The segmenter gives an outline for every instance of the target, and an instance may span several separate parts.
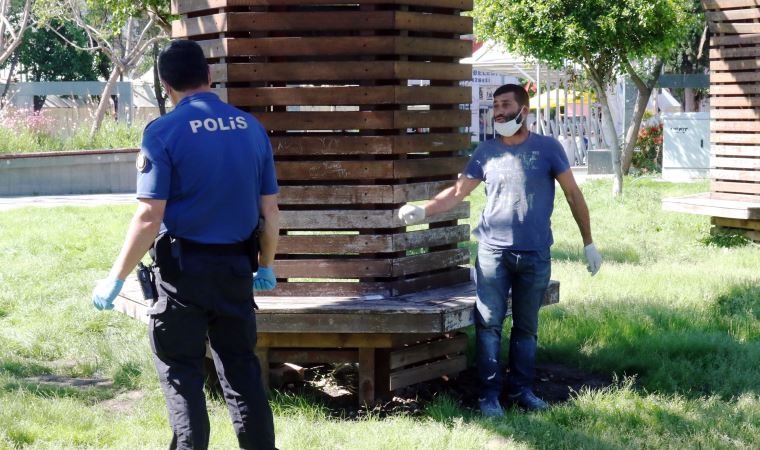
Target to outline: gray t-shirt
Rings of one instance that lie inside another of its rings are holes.
[[[553,243],[550,218],[552,213],[555,193],[555,177],[571,168],[562,145],[552,137],[531,133],[521,145],[511,146],[503,144],[498,138],[483,142],[475,150],[464,171],[466,177],[485,181],[486,202],[479,224],[473,234],[479,242],[494,248],[529,251],[537,251],[549,248]]]

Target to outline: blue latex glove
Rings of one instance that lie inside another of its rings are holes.
[[[113,309],[113,302],[123,287],[124,281],[123,279],[119,279],[112,277],[107,278],[99,281],[93,291],[92,296],[92,304],[99,310],[109,310]]]
[[[276,280],[275,275],[272,269],[269,267],[260,266],[255,274],[253,284],[254,290],[259,291],[265,291],[274,289],[276,285]]]

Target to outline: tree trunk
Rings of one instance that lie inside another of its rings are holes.
[[[607,97],[606,91],[601,91],[604,93],[599,96],[602,109],[602,124],[605,132],[604,136],[607,144],[610,148],[614,176],[612,193],[614,197],[618,197],[622,195],[623,191],[623,174],[621,164],[621,159],[619,139],[615,128]]]
[[[12,56],[11,64],[9,68],[8,75],[2,94],[0,94],[0,110],[4,108],[6,100],[7,95],[9,91],[9,89],[18,61],[18,57]]]
[[[636,103],[634,107],[632,119],[627,131],[622,156],[622,172],[627,175],[629,173],[632,160],[633,152],[638,140],[638,134],[644,113],[653,89],[646,86],[643,91],[639,90]]]
[[[693,88],[684,88],[684,112],[692,112],[696,111],[695,92]]]
[[[47,95],[34,95],[33,98],[33,112],[37,112],[41,111],[45,103]]]
[[[615,128],[609,105],[609,101],[607,96],[606,87],[601,80],[594,79],[593,75],[591,76],[602,110],[602,119],[603,137],[602,141],[608,146],[611,153],[612,164],[614,176],[612,193],[614,197],[621,197],[623,190],[623,176],[621,168],[621,160],[619,139]]]
[[[100,101],[96,110],[94,120],[90,132],[89,138],[92,140],[100,128],[107,108],[110,101],[111,93],[120,75],[120,71],[119,66],[115,64],[110,75],[108,80],[100,97]]]
[[[154,42],[153,47],[153,68],[154,88],[154,92],[159,110],[161,116],[166,115],[166,101],[164,96],[163,96],[158,69],[158,44]]]
[[[634,149],[636,145],[639,131],[644,113],[654,88],[659,78],[665,60],[659,59],[655,64],[645,83],[629,63],[624,64],[625,69],[631,77],[638,90],[637,101],[635,106],[631,123],[626,133],[626,137],[622,154],[622,170],[624,174],[628,174],[631,164]]]

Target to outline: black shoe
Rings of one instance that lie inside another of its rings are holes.
[[[509,404],[518,406],[527,411],[543,411],[548,409],[549,405],[541,399],[535,396],[531,390],[527,390],[517,394],[507,396]]]

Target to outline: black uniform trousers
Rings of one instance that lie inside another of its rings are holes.
[[[253,308],[251,264],[247,255],[218,254],[195,250],[182,251],[181,270],[163,270],[164,264],[158,261],[159,267],[154,269],[158,298],[150,313],[149,332],[156,368],[165,397],[173,434],[170,449],[208,449],[210,428],[203,389],[203,376],[207,337],[218,376],[241,449],[275,449],[273,418],[262,382],[260,364],[254,352],[256,341],[255,313]]]

